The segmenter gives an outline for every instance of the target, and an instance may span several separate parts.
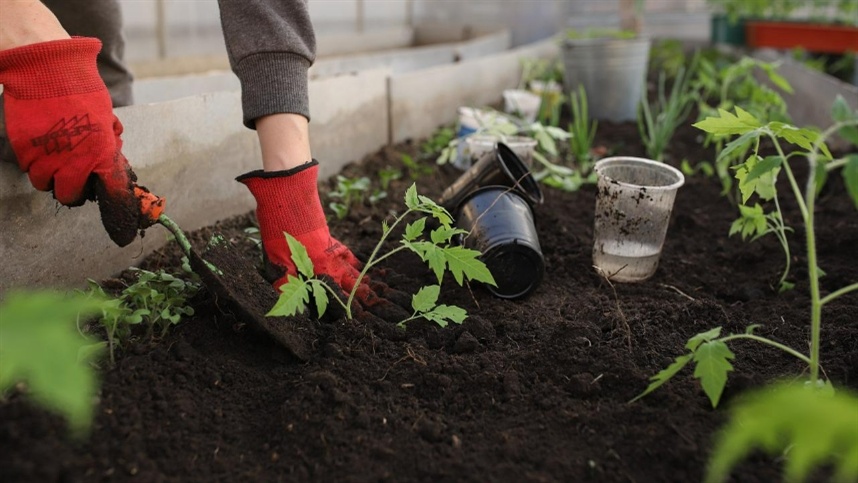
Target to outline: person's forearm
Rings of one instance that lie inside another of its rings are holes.
[[[31,44],[53,40],[66,39],[71,38],[53,14],[39,0],[3,0],[3,4],[0,10],[0,50],[4,50]]]
[[[242,85],[242,103],[245,125],[253,129],[257,119],[273,114],[284,113],[301,114],[309,119],[308,78],[308,70],[315,58],[316,42],[306,0],[218,0],[225,42],[231,66]]]
[[[309,141],[308,124],[307,118],[298,114],[275,114],[256,119],[256,128],[262,152],[263,170],[268,171],[278,171],[291,169],[312,160]]]

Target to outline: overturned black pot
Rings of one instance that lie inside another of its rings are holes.
[[[498,143],[496,150],[488,152],[466,171],[451,185],[446,189],[438,200],[438,204],[446,209],[455,216],[463,201],[476,189],[487,186],[502,186],[514,188],[531,205],[543,203],[543,195],[538,183],[533,177],[528,168],[512,149],[503,143]]]
[[[486,186],[471,192],[463,201],[459,208],[456,223],[457,227],[470,232],[461,239],[463,246],[480,251],[482,260],[494,277],[497,287],[487,286],[488,290],[500,298],[513,299],[526,296],[538,287],[544,275],[544,260],[538,240],[531,208],[519,192],[507,186]]]

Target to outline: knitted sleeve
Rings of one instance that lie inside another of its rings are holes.
[[[308,70],[315,60],[316,44],[315,33],[309,16],[307,0],[218,0],[225,41],[231,67],[241,82],[242,95],[243,121],[247,127],[254,128],[256,118],[277,113],[294,113],[303,115],[309,119]]]

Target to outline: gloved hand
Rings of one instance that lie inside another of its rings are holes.
[[[362,265],[350,250],[338,240],[331,236],[318,193],[318,161],[313,161],[287,171],[266,172],[261,170],[251,172],[238,177],[237,181],[246,185],[257,202],[256,214],[258,219],[266,264],[274,268],[273,273],[265,273],[277,289],[287,282],[287,274],[295,276],[297,272],[284,233],[289,233],[304,245],[313,264],[315,275],[329,277],[347,293],[351,292],[357,281]],[[375,307],[394,305],[377,293],[377,287],[385,286],[379,282],[370,283],[368,277],[363,278],[355,295],[362,306],[371,310]]]
[[[148,227],[154,221],[141,213],[140,202],[134,191],[136,177],[121,151],[123,126],[113,113],[111,99],[97,69],[96,58],[102,43],[94,38],[77,38],[44,42],[0,51],[0,84],[4,85],[5,115],[7,135],[21,170],[27,173],[32,184],[37,190],[52,191],[57,201],[68,206],[78,206],[89,200],[98,200],[103,224],[111,239],[121,247],[133,242],[139,229]]]

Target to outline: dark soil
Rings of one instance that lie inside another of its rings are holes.
[[[797,228],[792,240],[794,290],[779,295],[771,287],[782,270],[783,256],[774,237],[750,243],[726,235],[738,210],[721,196],[718,180],[695,175],[679,191],[660,266],[654,277],[642,284],[608,284],[591,266],[595,188],[569,193],[545,188],[545,203],[534,210],[546,271],[542,285],[526,300],[498,300],[481,287],[462,288],[445,279],[440,302],[465,307],[470,315],[463,325],[440,328],[419,320],[403,331],[367,314],[354,321],[298,319],[291,321],[306,345],[303,361],[258,331],[222,298],[204,290],[195,301],[196,314],[154,345],[139,340],[120,355],[115,368],[106,371],[92,435],[84,441],[69,440],[63,421],[36,408],[20,393],[0,402],[0,481],[17,481],[441,481],[700,482],[715,431],[725,422],[734,396],[776,379],[800,377],[806,369],[800,361],[769,347],[749,342],[733,343],[736,360],[720,407],[714,410],[688,368],[673,381],[636,403],[627,403],[647,386],[649,378],[682,353],[688,337],[719,325],[725,332],[742,332],[749,324],[762,324],[758,333],[805,352],[809,343],[809,301],[800,217],[794,204],[784,199],[787,223]],[[858,213],[836,177],[818,202],[819,263],[826,273],[821,282],[825,293],[858,279]],[[858,387],[858,296],[853,293],[825,306],[821,353],[824,371],[836,386]],[[332,232],[365,260],[379,236],[381,218],[401,208],[404,191],[412,183],[406,174],[380,203],[355,208],[345,220],[331,220]],[[391,258],[387,283],[411,294],[434,277],[414,255]],[[403,152],[420,159],[417,142],[388,147],[345,170],[347,176],[367,175],[376,180],[378,169],[400,166]],[[232,248],[258,261],[259,251],[242,231],[255,221],[252,213],[193,234],[200,246],[214,230],[225,234]],[[598,143],[613,153],[643,155],[635,125],[601,123]],[[771,482],[780,480],[781,460],[756,454],[735,470],[735,482]],[[710,160],[695,129],[685,126],[672,144],[671,162]],[[434,198],[458,176],[451,168],[435,169],[417,180],[420,192]],[[177,250],[170,246],[147,259],[148,268],[177,266]],[[271,286],[261,284],[258,312],[270,308]],[[259,283],[251,270],[248,283]]]

